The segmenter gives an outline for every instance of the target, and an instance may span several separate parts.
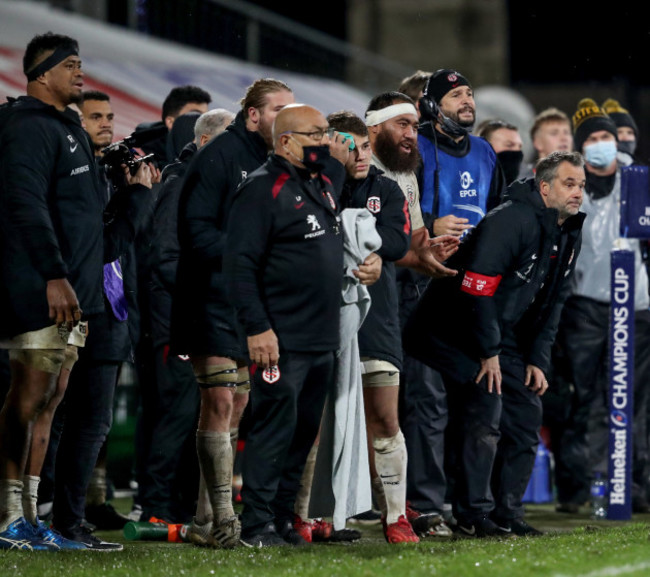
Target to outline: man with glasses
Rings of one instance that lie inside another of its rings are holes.
[[[340,223],[338,199],[344,182],[349,145],[341,135],[332,135],[324,115],[311,106],[297,104],[284,107],[276,117],[273,129],[274,154],[244,182],[235,196],[228,221],[224,266],[226,284],[246,339],[251,367],[251,426],[244,451],[242,501],[242,544],[255,547],[307,544],[293,527],[294,504],[307,457],[317,435],[327,391],[334,381],[335,352],[339,346],[339,320],[343,273],[343,236]]]

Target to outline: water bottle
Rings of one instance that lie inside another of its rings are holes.
[[[188,525],[180,524],[172,524],[158,520],[146,522],[127,522],[123,529],[124,538],[131,540],[164,541],[180,543],[189,541],[187,534]]]
[[[606,519],[607,515],[608,496],[607,495],[607,482],[603,477],[601,472],[595,472],[591,484],[591,519],[598,520]]]

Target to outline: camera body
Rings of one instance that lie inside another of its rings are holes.
[[[152,154],[141,156],[133,149],[130,141],[131,137],[128,137],[123,140],[113,143],[102,150],[102,157],[99,164],[106,166],[112,180],[117,181],[123,174],[123,164],[128,167],[131,174],[136,174],[140,164],[155,156]]]

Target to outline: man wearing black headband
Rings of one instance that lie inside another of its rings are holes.
[[[47,448],[54,411],[62,398],[80,346],[84,346],[88,322],[103,311],[103,263],[115,260],[132,239],[138,223],[122,214],[137,214],[150,195],[151,177],[149,166],[142,165],[135,176],[128,175],[129,191],[126,206],[110,223],[103,223],[104,195],[95,172],[93,148],[76,112],[67,107],[80,99],[84,77],[75,39],[50,33],[32,38],[22,61],[28,81],[26,95],[10,102],[0,110],[0,260],[2,264],[0,311],[0,346],[9,350],[12,373],[11,387],[0,415],[0,547],[31,550],[90,549],[117,550],[123,546],[102,542],[80,526],[70,527],[64,539],[39,521],[36,511],[39,476]]]

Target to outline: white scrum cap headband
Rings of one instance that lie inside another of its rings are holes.
[[[417,110],[413,104],[402,102],[404,103],[394,104],[379,110],[367,111],[365,121],[367,126],[375,126],[395,117],[406,114],[412,114],[418,116]]]

